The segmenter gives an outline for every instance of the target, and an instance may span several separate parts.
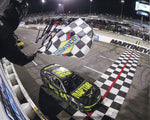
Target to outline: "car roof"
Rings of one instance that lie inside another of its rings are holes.
[[[64,67],[60,66],[62,65],[56,64],[51,64],[43,68],[45,70],[50,73],[54,75],[63,81],[67,79],[71,78],[72,75],[74,75],[74,73],[68,69]]]

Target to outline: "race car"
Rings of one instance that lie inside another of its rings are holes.
[[[80,76],[71,71],[66,68],[65,68],[58,64],[51,64],[42,68],[40,72],[42,80],[45,86],[46,86],[52,90],[59,96],[65,100],[71,106],[75,109],[85,113],[91,112],[96,105],[100,102],[102,98],[100,93],[100,89],[94,84],[87,81]]]

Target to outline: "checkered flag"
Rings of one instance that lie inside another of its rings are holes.
[[[59,56],[63,56],[80,57],[78,58],[85,56],[89,51],[91,47],[93,40],[93,31],[91,27],[80,18],[76,20],[75,20],[65,27],[60,31],[50,40],[49,41],[45,40],[44,44],[39,48],[39,51],[46,54],[58,55]]]

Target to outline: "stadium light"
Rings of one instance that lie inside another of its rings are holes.
[[[60,2],[58,5],[59,7],[63,5],[61,4]]]
[[[93,0],[90,0],[90,7],[89,16],[91,14],[92,8],[91,7]]]
[[[62,0],[62,1],[58,3],[58,12],[64,14],[64,1]]]
[[[45,1],[45,0],[41,0],[41,1],[44,5]]]
[[[126,1],[122,0],[121,1],[121,3],[124,3]]]
[[[125,0],[121,0],[121,13],[120,17],[122,18],[123,10],[123,6],[125,2]]]
[[[42,8],[41,13],[43,13],[43,9],[44,9],[43,5],[44,5],[46,1],[45,0],[41,0],[42,4]]]

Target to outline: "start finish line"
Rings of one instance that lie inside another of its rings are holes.
[[[118,45],[126,48],[132,49],[138,51],[142,53],[149,54],[150,56],[150,49],[149,49],[136,45],[122,41],[117,40],[113,39],[109,42],[112,44]]]
[[[138,45],[136,42],[137,42],[139,43],[138,39],[137,41],[134,40],[133,42],[130,42],[116,38],[112,37],[105,36],[101,34],[97,33],[97,34],[94,39],[95,40],[107,43],[109,43],[120,46],[130,49],[135,50],[142,53],[149,55],[150,55],[150,48],[142,45]],[[136,43],[133,43],[134,42]]]

